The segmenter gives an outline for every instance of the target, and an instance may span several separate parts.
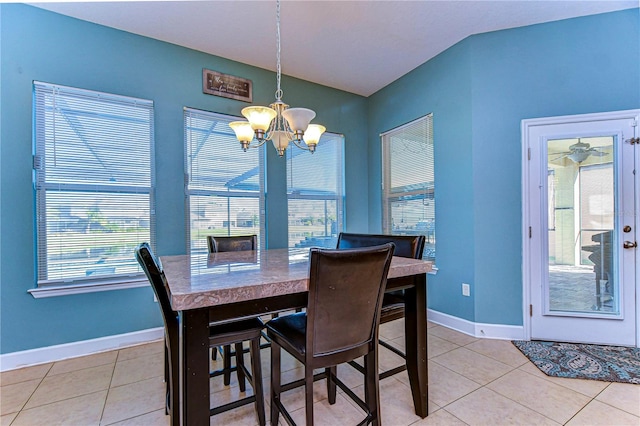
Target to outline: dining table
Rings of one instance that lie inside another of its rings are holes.
[[[306,307],[309,275],[309,249],[284,249],[263,250],[164,256],[160,258],[167,281],[171,306],[179,315],[179,402],[171,411],[171,425],[193,426],[210,424],[209,353],[209,323],[258,316]],[[405,327],[406,365],[416,414],[423,418],[428,415],[427,322],[427,275],[433,264],[428,261],[394,256],[389,269],[386,291],[405,290]]]

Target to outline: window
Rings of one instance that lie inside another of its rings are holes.
[[[193,253],[207,253],[206,236],[211,235],[224,236],[257,234],[260,242],[260,247],[264,247],[264,148],[253,149],[243,152],[232,129],[227,124],[239,118],[188,108],[184,109],[184,128],[186,212],[187,250]]]
[[[344,185],[343,181],[344,169],[343,155],[344,147],[344,137],[338,134],[324,133],[321,138],[316,150],[313,154],[292,146],[286,151],[287,165],[288,227],[290,248],[315,247],[325,247],[336,248],[337,235],[343,228]]]
[[[39,287],[54,287],[71,284],[90,286],[139,281],[147,283],[133,255],[136,245],[144,241],[155,244],[154,207],[153,103],[150,101],[38,82],[34,82],[34,173],[36,197],[37,255],[37,279]]]
[[[383,229],[385,233],[415,235],[426,235],[426,243],[423,258],[435,261],[436,243],[435,235],[434,156],[432,113],[422,118],[382,134],[383,208]]]

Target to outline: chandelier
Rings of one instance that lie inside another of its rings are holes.
[[[280,0],[276,1],[276,16],[277,30],[276,34],[277,48],[277,89],[275,93],[276,101],[267,107],[259,106],[250,106],[242,109],[241,113],[249,121],[237,121],[229,123],[241,145],[242,149],[246,152],[248,148],[262,146],[268,139],[272,142],[279,156],[283,156],[290,142],[302,149],[314,152],[321,136],[326,129],[323,125],[309,123],[316,115],[313,110],[305,108],[291,108],[282,101],[283,92],[281,88],[280,33]],[[253,144],[254,135],[257,142]]]

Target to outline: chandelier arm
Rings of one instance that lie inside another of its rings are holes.
[[[260,147],[266,143],[268,139],[264,138],[260,140],[256,139],[255,139],[249,143],[248,148],[256,148]],[[254,143],[254,141],[258,141],[258,144]]]
[[[306,144],[306,143],[301,144],[299,141],[294,138],[294,139],[290,140],[299,148],[308,151],[310,151],[310,149]],[[302,142],[302,139],[301,140]]]

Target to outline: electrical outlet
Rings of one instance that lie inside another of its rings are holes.
[[[466,283],[462,283],[462,295],[465,296],[470,296],[470,285]]]

